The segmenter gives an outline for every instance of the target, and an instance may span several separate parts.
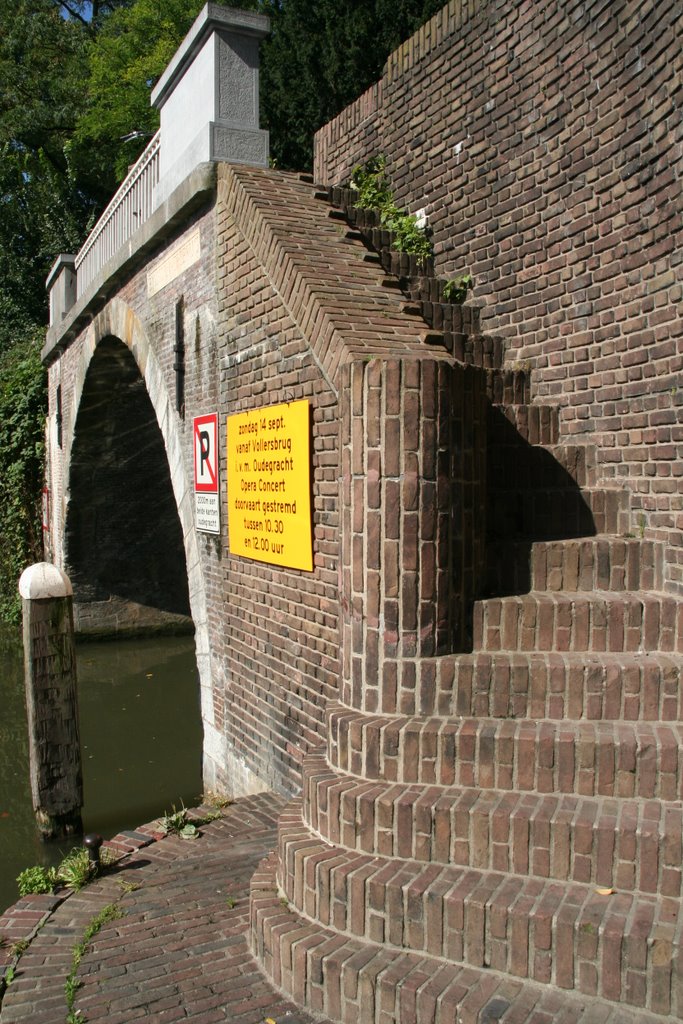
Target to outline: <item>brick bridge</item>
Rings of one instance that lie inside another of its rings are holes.
[[[267,169],[267,137],[258,127],[258,42],[268,24],[257,15],[206,8],[152,96],[161,109],[161,128],[77,257],[60,256],[51,275],[51,323],[44,355],[50,376],[47,552],[73,579],[78,627],[84,634],[194,628],[201,689],[205,787],[235,795],[271,788],[296,800],[281,821],[279,850],[253,879],[253,947],[276,983],[314,1010],[344,1022],[566,1021],[637,1022],[683,1020],[681,667],[683,650],[681,226],[680,6],[672,1],[586,5],[566,0],[528,4],[454,1],[389,58],[381,81],[317,135],[314,178]],[[256,556],[245,515],[227,522],[250,478],[231,475],[225,425],[275,422],[297,404],[307,419],[293,458],[306,475],[295,496],[312,510],[282,527],[303,560]],[[383,151],[399,203],[427,214],[436,256],[424,265],[391,250],[391,236],[342,187],[355,163]],[[207,528],[197,510],[195,421],[216,414],[219,524]],[[443,283],[469,269],[476,289],[464,307],[444,302]]]

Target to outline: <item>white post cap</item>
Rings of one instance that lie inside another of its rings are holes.
[[[19,581],[19,593],[24,600],[37,600],[72,596],[73,592],[71,583],[67,575],[55,565],[46,562],[42,562],[27,567],[22,574]]]

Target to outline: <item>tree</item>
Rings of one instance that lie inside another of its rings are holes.
[[[87,103],[78,121],[71,152],[78,167],[95,168],[101,177],[110,178],[112,168],[118,181],[124,177],[129,165],[134,162],[158,127],[158,111],[150,106],[151,92],[203,5],[204,0],[136,0],[131,5],[117,9],[103,23],[89,49]]]
[[[39,358],[46,316],[45,278],[57,253],[77,248],[93,214],[94,202],[79,184],[69,163],[68,146],[81,110],[83,97],[79,81],[90,30],[61,16],[58,5],[48,0],[0,0],[0,151],[0,619],[17,618],[19,607],[17,580],[26,563],[43,555],[39,511],[43,472],[44,420],[46,403],[45,374]]]
[[[443,6],[443,0],[285,0],[267,0],[264,9],[272,18],[272,36],[262,45],[261,100],[265,124],[270,128],[272,153],[277,165],[284,168],[304,170],[312,165],[313,133],[380,78],[386,58],[397,46]]]
[[[0,98],[0,308],[0,352],[32,333],[37,325],[45,322],[46,311],[45,278],[57,253],[77,249],[91,222],[99,197],[79,177],[71,163],[69,147],[84,104],[82,77],[91,31],[80,22],[62,18],[58,5],[51,0],[0,0],[0,80],[4,83]]]
[[[26,565],[43,557],[39,499],[43,478],[44,426],[46,406],[45,372],[39,357],[44,332],[39,328],[33,336],[17,342],[11,350],[0,356],[0,620],[14,621],[19,617],[20,603],[17,591],[18,578]]]

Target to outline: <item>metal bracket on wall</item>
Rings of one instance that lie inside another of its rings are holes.
[[[184,392],[185,370],[184,316],[184,300],[182,296],[175,304],[175,334],[174,357],[176,408],[180,416],[184,418],[185,409]]]

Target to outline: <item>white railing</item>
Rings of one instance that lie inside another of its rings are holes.
[[[83,295],[102,268],[112,258],[134,233],[150,216],[154,208],[154,192],[159,180],[159,166],[160,132],[157,132],[138,160],[133,166],[89,235],[75,259],[75,266],[77,274],[77,297]]]

